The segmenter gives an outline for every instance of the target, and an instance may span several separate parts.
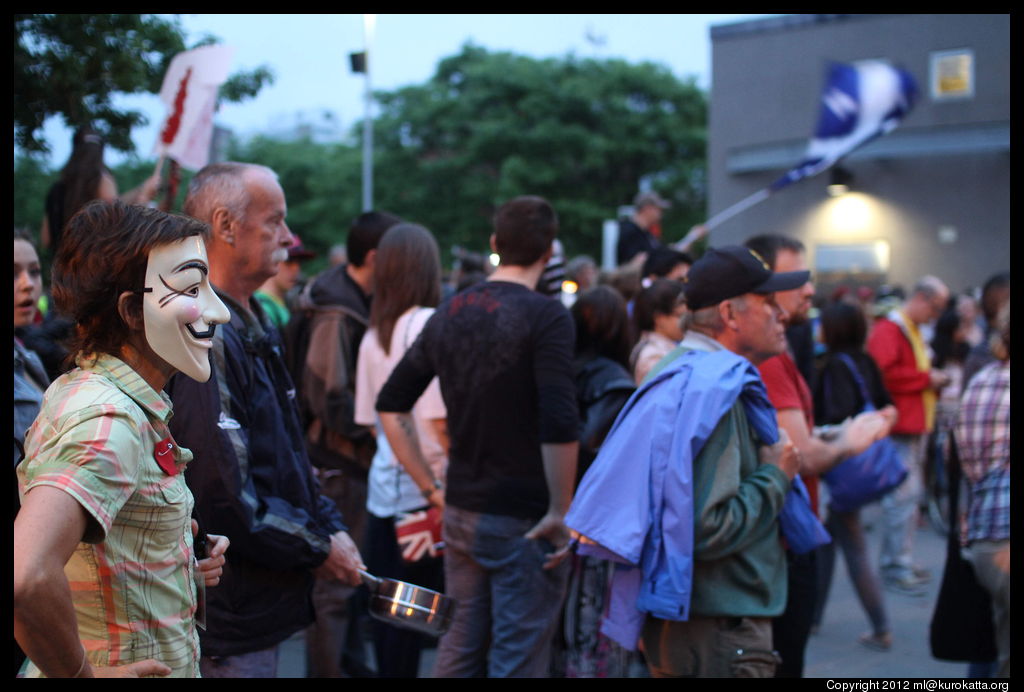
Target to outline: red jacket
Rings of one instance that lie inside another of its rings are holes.
[[[899,325],[886,318],[879,318],[875,322],[868,339],[867,349],[878,365],[883,377],[883,383],[890,394],[898,413],[898,419],[891,431],[895,434],[920,434],[928,432],[924,403],[923,392],[931,386],[930,369],[922,371],[918,367],[913,347]]]

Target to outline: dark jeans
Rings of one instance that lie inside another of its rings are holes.
[[[532,520],[467,511],[448,505],[444,517],[446,593],[458,602],[451,627],[440,639],[434,677],[546,677],[549,673],[551,646],[566,590],[570,565],[568,560],[552,570],[541,569],[546,557],[554,548],[546,541],[523,538],[536,522]]]
[[[773,645],[781,657],[781,662],[775,672],[775,677],[802,677],[806,644],[810,635],[818,595],[817,550],[801,555],[795,555],[792,551],[786,550],[788,580],[787,599],[786,609],[782,615],[772,621]]]
[[[871,625],[873,634],[880,635],[890,632],[880,578],[871,565],[859,509],[849,512],[841,513],[830,510],[825,527],[833,538],[833,542],[821,547],[819,551],[819,570],[821,574],[819,600],[815,614],[814,623],[820,625],[830,588],[834,570],[836,546],[842,550],[851,581]]]

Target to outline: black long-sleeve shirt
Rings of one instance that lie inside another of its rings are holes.
[[[574,328],[569,312],[559,302],[513,282],[489,281],[470,287],[441,304],[378,395],[377,411],[408,412],[434,376],[438,376],[447,411],[451,444],[447,477],[446,503],[460,508],[483,513],[538,519],[548,508],[548,494],[540,445],[577,441],[579,428],[575,386],[572,375]]]

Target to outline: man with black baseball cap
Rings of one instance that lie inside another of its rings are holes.
[[[771,619],[782,613],[786,602],[786,563],[779,537],[779,513],[800,466],[799,453],[778,425],[756,365],[785,350],[784,311],[776,302],[773,293],[802,286],[810,278],[807,271],[775,273],[758,254],[737,245],[710,249],[691,268],[686,280],[687,334],[679,347],[663,359],[624,408],[597,458],[581,482],[566,523],[583,537],[579,551],[587,553],[595,543],[643,573],[629,578],[630,569],[617,570],[609,616],[601,630],[627,648],[635,648],[640,637],[653,676],[771,677],[779,660],[772,648]]]

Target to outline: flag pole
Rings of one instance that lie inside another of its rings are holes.
[[[771,188],[766,187],[739,201],[727,208],[719,212],[706,221],[703,225],[709,230],[719,225],[725,221],[768,198],[772,192]]]
[[[162,168],[166,155],[166,153],[162,151],[159,157],[153,172],[153,176],[160,175]]]

